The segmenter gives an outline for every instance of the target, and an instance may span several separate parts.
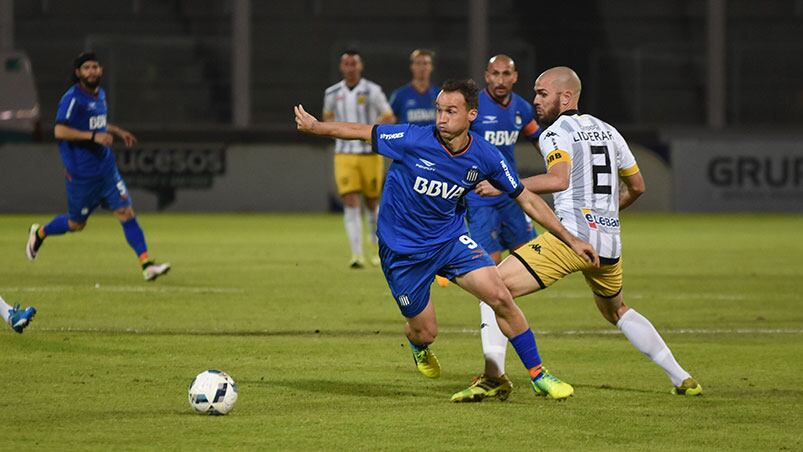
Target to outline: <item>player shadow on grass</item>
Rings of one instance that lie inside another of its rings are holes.
[[[450,394],[450,390],[454,388],[454,383],[446,381],[441,383],[415,384],[411,380],[410,384],[386,383],[373,383],[367,380],[356,380],[342,381],[317,378],[313,379],[274,379],[242,381],[239,387],[254,386],[263,386],[273,388],[277,386],[293,390],[315,393],[365,397],[385,397],[389,398],[406,397],[432,397],[443,398],[445,394]]]
[[[576,388],[595,390],[602,390],[622,392],[638,393],[649,394],[661,394],[668,391],[641,389],[614,386],[607,384],[583,384],[571,383]]]

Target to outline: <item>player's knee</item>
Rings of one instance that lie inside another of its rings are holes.
[[[130,220],[135,216],[133,209],[130,207],[124,207],[114,211],[115,216],[122,222]]]
[[[483,301],[491,307],[495,311],[508,308],[514,304],[513,299],[510,292],[504,284],[497,284],[489,293],[489,295]]]
[[[68,220],[68,226],[70,231],[73,232],[78,232],[82,231],[85,227],[86,226],[86,222],[77,222],[70,220]]]

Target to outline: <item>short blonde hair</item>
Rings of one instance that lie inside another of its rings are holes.
[[[420,49],[416,49],[411,52],[410,57],[410,62],[412,63],[416,57],[421,56],[427,56],[434,60],[435,54],[435,52],[429,49],[421,48]]]

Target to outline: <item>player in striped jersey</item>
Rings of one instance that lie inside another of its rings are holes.
[[[334,165],[336,185],[344,207],[344,223],[352,254],[350,265],[353,269],[364,267],[363,248],[363,239],[360,195],[363,196],[368,214],[368,221],[370,232],[370,240],[373,245],[371,260],[372,264],[379,265],[378,248],[376,233],[377,211],[384,175],[384,161],[382,156],[372,153],[371,146],[359,140],[336,139]],[[341,56],[339,69],[344,79],[325,90],[323,113],[323,121],[352,122],[366,124],[393,124],[395,120],[392,110],[380,86],[362,77],[363,65],[361,55],[355,50],[348,50]]]
[[[534,104],[539,123],[545,128],[538,141],[547,167],[547,173],[523,179],[523,184],[534,193],[554,193],[554,208],[565,227],[576,236],[591,243],[599,252],[601,266],[594,268],[575,258],[570,249],[548,232],[527,243],[501,263],[499,268],[506,285],[515,298],[546,288],[571,273],[581,271],[592,291],[594,300],[603,317],[620,329],[631,343],[664,370],[674,386],[672,393],[682,395],[701,395],[702,387],[677,362],[669,349],[650,321],[624,303],[622,292],[621,246],[619,212],[633,203],[644,192],[645,184],[634,157],[623,137],[614,127],[595,117],[578,111],[581,82],[575,72],[568,67],[556,67],[543,72],[536,81]],[[453,396],[452,401],[475,400],[490,396],[487,385],[475,385]],[[499,193],[483,182],[477,189],[482,194]],[[620,192],[619,181],[624,183]]]

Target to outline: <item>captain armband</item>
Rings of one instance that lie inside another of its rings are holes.
[[[546,163],[547,169],[552,167],[555,164],[563,162],[571,163],[571,158],[567,152],[559,149],[551,152],[546,156]]]
[[[620,169],[618,173],[620,177],[624,177],[631,176],[639,172],[639,169],[637,164],[632,165],[634,166],[628,167],[629,168]]]

